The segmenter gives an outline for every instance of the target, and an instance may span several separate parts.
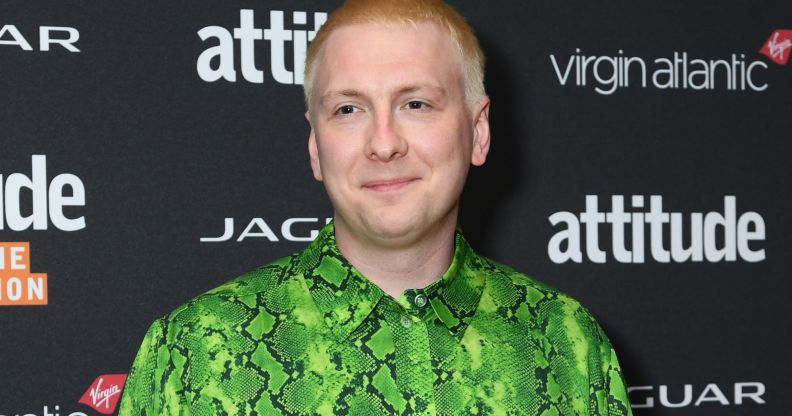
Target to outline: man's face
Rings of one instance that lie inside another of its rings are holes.
[[[472,109],[466,102],[459,54],[448,35],[433,24],[421,23],[416,26],[360,24],[342,27],[330,34],[317,59],[311,113],[307,115],[311,124],[309,143],[312,170],[316,179],[323,181],[336,212],[336,228],[340,227],[360,241],[388,245],[409,244],[432,233],[455,225],[459,199],[470,164],[479,165],[484,163],[489,146],[488,99],[484,98]]]

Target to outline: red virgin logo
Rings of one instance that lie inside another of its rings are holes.
[[[99,376],[82,396],[78,403],[86,404],[102,414],[112,414],[115,409],[128,374],[108,374]]]
[[[778,64],[785,65],[789,58],[791,48],[792,50],[792,30],[775,30],[759,52],[765,55]]]

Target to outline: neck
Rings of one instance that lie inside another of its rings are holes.
[[[336,243],[342,255],[369,280],[393,298],[397,298],[407,289],[424,288],[439,278],[448,268],[451,262],[455,246],[454,234],[456,225],[455,217],[453,220],[439,225],[411,243],[394,245],[382,244],[375,244],[357,239],[343,222],[336,221],[335,227]]]

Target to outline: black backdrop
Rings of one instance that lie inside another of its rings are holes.
[[[792,29],[792,2],[727,0],[713,5],[680,2],[459,1],[452,2],[477,30],[488,59],[486,85],[492,100],[493,145],[487,165],[473,171],[464,195],[461,222],[475,249],[574,295],[596,315],[618,349],[637,415],[780,415],[788,409],[792,308],[789,302],[792,192],[789,187],[792,120],[792,66],[778,63],[758,52],[776,30]],[[271,70],[273,43],[264,38],[244,52],[241,40],[200,39],[199,29],[220,26],[231,36],[240,25],[240,10],[252,10],[255,29],[272,29],[270,10],[284,11],[285,28],[296,40],[339,2],[271,1],[72,2],[4,1],[0,8],[0,169],[4,193],[0,242],[29,242],[30,270],[11,270],[10,244],[0,271],[0,305],[0,322],[0,415],[42,415],[57,408],[62,416],[98,414],[78,400],[100,374],[126,373],[148,324],[181,303],[245,271],[305,246],[302,240],[333,214],[320,184],[314,182],[308,166],[301,86],[278,83]],[[661,250],[651,251],[651,224],[645,223],[643,239],[625,225],[626,249],[643,241],[644,262],[617,260],[620,242],[613,238],[613,198],[623,197],[625,212],[650,215],[650,196],[661,196],[663,213],[679,213],[686,248],[699,214],[715,222],[721,214],[727,226],[704,227],[695,234],[719,247],[744,245],[733,257],[661,261],[673,241],[669,224],[662,224]],[[209,61],[214,70],[225,60],[237,78],[205,82],[199,75],[199,55],[224,44],[226,56]],[[47,306],[20,306],[32,293],[18,290],[32,273],[47,273]],[[262,83],[248,81],[241,67],[252,50]],[[21,176],[34,177],[34,154],[46,170],[46,184],[36,177],[31,191]],[[69,219],[84,219],[85,226],[70,232],[58,228],[58,213]],[[661,88],[670,75],[662,59],[673,60],[678,86]],[[29,215],[49,217],[45,230],[19,219]],[[200,241],[223,235],[230,218],[234,233],[225,242]],[[293,42],[287,42],[283,60],[293,70]],[[598,213],[585,214],[587,197],[598,202]],[[574,255],[576,240],[581,245],[579,262],[560,258]],[[596,262],[595,244],[604,252],[605,263]],[[728,212],[726,200],[735,200],[734,219]],[[49,189],[48,204],[33,202]],[[633,196],[643,196],[643,208],[635,207]],[[307,12],[305,25],[292,13]],[[63,42],[42,42],[41,33]]]

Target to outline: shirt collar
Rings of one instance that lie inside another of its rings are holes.
[[[334,223],[330,221],[319,233],[315,241],[299,255],[299,264],[309,290],[314,301],[324,317],[324,321],[339,338],[345,338],[361,325],[374,308],[386,295],[381,289],[366,278],[340,254],[335,240]],[[476,310],[484,287],[485,278],[482,259],[474,253],[462,235],[461,230],[457,229],[455,236],[455,250],[450,266],[441,277],[420,291],[426,295],[436,316],[456,338],[461,338]],[[400,295],[396,301],[403,306],[408,306],[407,292],[415,292],[411,289]]]

